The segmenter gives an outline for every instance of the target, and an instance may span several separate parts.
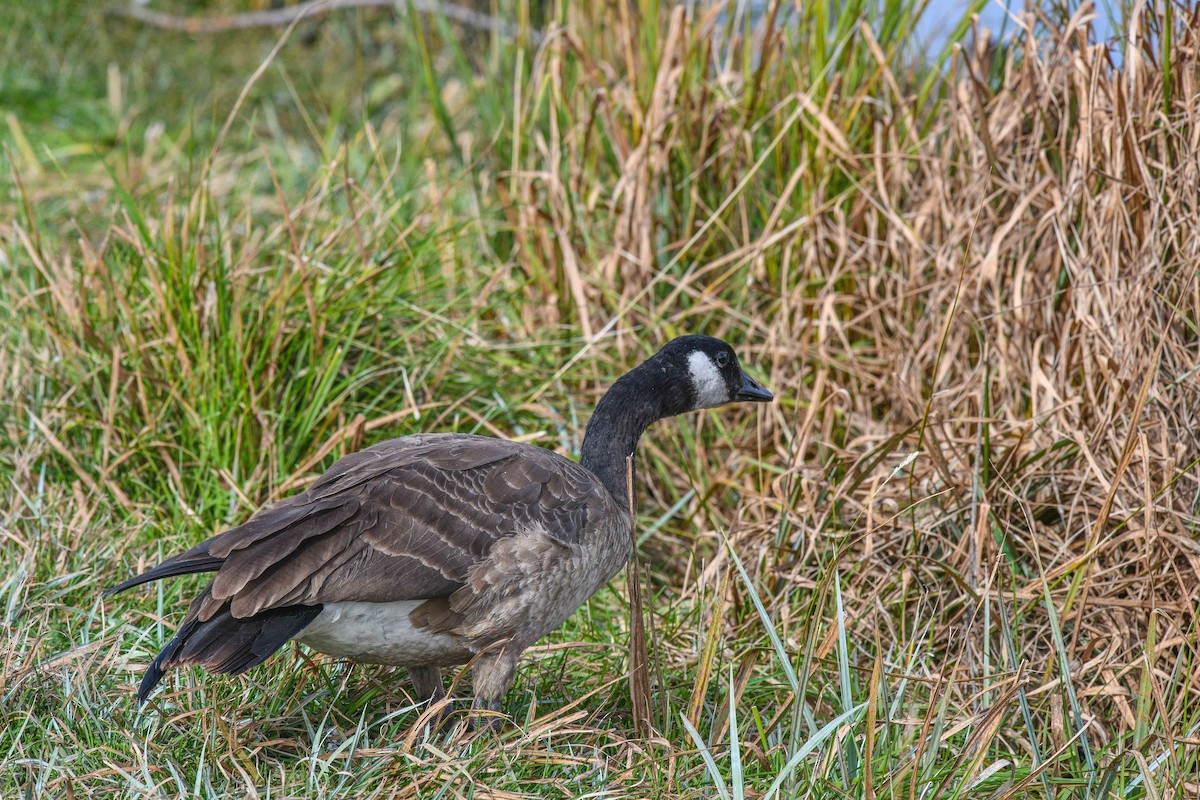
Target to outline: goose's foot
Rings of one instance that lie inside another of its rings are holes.
[[[507,647],[493,653],[485,652],[477,656],[472,670],[475,695],[473,706],[473,717],[476,728],[496,732],[500,731],[506,718],[501,712],[502,702],[515,681],[517,662],[517,655],[509,652]]]

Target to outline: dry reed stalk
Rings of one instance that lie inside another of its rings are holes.
[[[637,524],[633,456],[627,458],[627,475],[628,501],[631,526],[631,556],[625,573],[629,594],[630,625],[629,632],[629,687],[634,728],[640,738],[647,739],[654,734],[653,713],[651,699],[649,661],[645,622],[646,609],[642,594],[642,576],[637,550]]]
[[[619,274],[621,286],[640,286],[652,273],[657,262],[652,245],[655,224],[651,206],[655,199],[667,161],[667,154],[672,146],[670,127],[674,115],[683,63],[685,7],[676,5],[670,16],[667,35],[661,49],[654,85],[649,102],[637,125],[641,134],[638,143],[622,165],[622,174],[613,189],[619,211],[611,257],[598,264],[597,271],[609,285],[616,284]],[[634,294],[628,288],[624,294]]]
[[[622,316],[623,327],[653,326],[663,313],[679,328],[701,319],[718,336],[739,326],[765,346],[771,386],[802,405],[774,407],[765,417],[763,461],[794,465],[762,487],[753,485],[738,460],[706,466],[705,483],[738,488],[759,532],[739,539],[783,591],[818,583],[830,539],[846,542],[838,557],[857,563],[845,602],[868,611],[856,623],[907,635],[903,612],[913,585],[927,586],[941,642],[977,617],[965,612],[1003,589],[978,577],[999,560],[1013,571],[1022,619],[1016,641],[1032,687],[1061,687],[1041,586],[1061,613],[1078,701],[1093,721],[1089,736],[1105,742],[1126,728],[1132,698],[1109,678],[1139,662],[1148,618],[1161,615],[1173,644],[1152,655],[1162,665],[1187,654],[1188,611],[1200,605],[1200,560],[1195,551],[1198,434],[1196,319],[1200,319],[1200,109],[1196,29],[1176,21],[1170,94],[1161,65],[1136,56],[1115,70],[1104,46],[1088,44],[1077,19],[1057,34],[1035,38],[1030,17],[1010,48],[978,47],[960,54],[946,101],[921,135],[919,111],[877,46],[873,97],[814,96],[803,108],[819,159],[790,166],[779,196],[765,198],[766,222],[755,230],[740,200],[716,216],[704,245],[714,258],[681,275],[637,271],[660,261],[648,232],[659,226],[678,244],[699,228],[693,218],[672,217],[689,199],[673,196],[663,213],[648,210],[675,158],[703,166],[717,196],[731,191],[745,156],[741,128],[720,125],[709,83],[679,80],[678,63],[705,64],[698,20],[670,19],[649,104],[643,113],[612,104],[615,74],[634,86],[634,57],[591,52],[587,75],[606,114],[582,106],[589,93],[562,89],[566,141],[612,140],[614,152],[626,154],[618,172],[598,175],[578,148],[565,148],[559,181],[619,197],[601,248],[576,247],[575,259],[599,265],[581,278],[598,286],[619,282],[625,298],[657,279],[671,287],[666,303],[636,305]],[[672,545],[666,537],[646,545],[668,574],[712,533],[701,529]],[[965,680],[946,688],[962,703],[994,668],[975,644],[963,652]],[[673,484],[689,484],[703,468],[681,463],[650,441],[649,451]],[[902,479],[885,480],[887,467],[915,448],[925,453]],[[836,190],[832,178],[812,171],[826,161],[849,176],[852,190]],[[721,298],[734,278],[752,287],[738,307]],[[830,465],[854,477],[824,492]],[[685,666],[695,659],[665,643],[663,658]],[[595,320],[609,301],[593,294]],[[980,594],[966,604],[960,585]],[[874,124],[864,144],[863,115]],[[782,519],[791,535],[776,541]],[[1183,679],[1200,692],[1200,675]],[[697,500],[689,518],[708,510]],[[718,551],[705,574],[721,567]]]

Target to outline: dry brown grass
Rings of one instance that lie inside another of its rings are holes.
[[[525,241],[546,263],[561,263],[585,331],[622,328],[616,350],[631,350],[642,329],[703,319],[714,333],[735,334],[784,400],[764,415],[758,437],[769,472],[736,458],[710,480],[739,488],[736,548],[781,599],[798,588],[829,587],[829,569],[847,570],[843,595],[856,636],[900,644],[922,628],[934,658],[921,678],[935,683],[960,719],[971,719],[1018,685],[1046,715],[1051,749],[1064,747],[1079,725],[1064,717],[1077,702],[1093,749],[1134,733],[1150,702],[1175,736],[1196,742],[1169,721],[1187,720],[1200,688],[1195,611],[1200,604],[1200,551],[1196,531],[1200,340],[1200,66],[1196,19],[1176,19],[1168,75],[1161,60],[1162,20],[1144,7],[1132,23],[1128,60],[1118,68],[1108,47],[1089,44],[1081,22],[1034,35],[1034,15],[1011,48],[962,53],[955,63],[949,97],[917,136],[921,113],[906,77],[887,74],[871,84],[878,110],[856,151],[841,123],[858,97],[836,97],[820,107],[801,90],[778,110],[817,141],[809,157],[772,176],[775,194],[752,194],[764,184],[743,127],[727,122],[710,86],[686,96],[679,88],[682,34],[677,15],[667,25],[659,62],[631,68],[656,77],[647,102],[611,89],[620,58],[590,68],[585,91],[558,89],[555,44],[540,75],[576,127],[558,132],[517,181],[519,230],[546,230],[531,221],[549,219],[557,237]],[[729,204],[693,221],[653,199],[680,196],[669,167],[702,159]],[[617,151],[620,171],[596,187],[592,143],[601,138]],[[701,580],[688,568],[682,589],[700,593],[729,564],[716,550]],[[1030,747],[1018,720],[996,734],[1017,750]],[[562,203],[563,186],[588,187],[584,211]],[[890,468],[915,449],[922,453],[903,477],[888,480]],[[692,260],[710,239],[723,240],[719,257]],[[1011,655],[997,618],[1015,614]],[[725,299],[734,280],[750,284],[735,307]],[[679,669],[696,658],[691,642],[671,659]],[[589,281],[575,276],[579,262],[599,265]],[[802,216],[789,207],[798,186],[806,195]],[[740,641],[735,622],[728,620],[725,641]],[[674,237],[657,259],[651,242]],[[996,672],[1010,657],[1022,670]],[[757,231],[740,220],[768,218]]]

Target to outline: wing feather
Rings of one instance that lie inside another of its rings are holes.
[[[465,585],[471,572],[500,540],[534,527],[565,543],[577,542],[590,516],[612,502],[596,477],[576,463],[541,448],[492,438],[450,434],[429,434],[390,440],[342,458],[306,491],[267,508],[242,525],[218,535],[147,573],[163,576],[215,566],[216,578],[187,616],[205,621],[227,611],[240,620],[275,609],[345,601],[381,602],[446,597]]]

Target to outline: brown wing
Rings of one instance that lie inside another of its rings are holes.
[[[589,516],[612,502],[595,476],[574,462],[538,447],[489,438],[463,435],[422,435],[390,440],[341,459],[307,491],[267,508],[243,525],[222,533],[140,577],[148,580],[184,572],[217,570],[215,579],[188,616],[207,620],[227,606],[234,618],[246,618],[271,609],[345,601],[382,602],[448,596],[463,585],[472,566],[484,559],[498,540],[536,525],[568,545],[583,532]]]

